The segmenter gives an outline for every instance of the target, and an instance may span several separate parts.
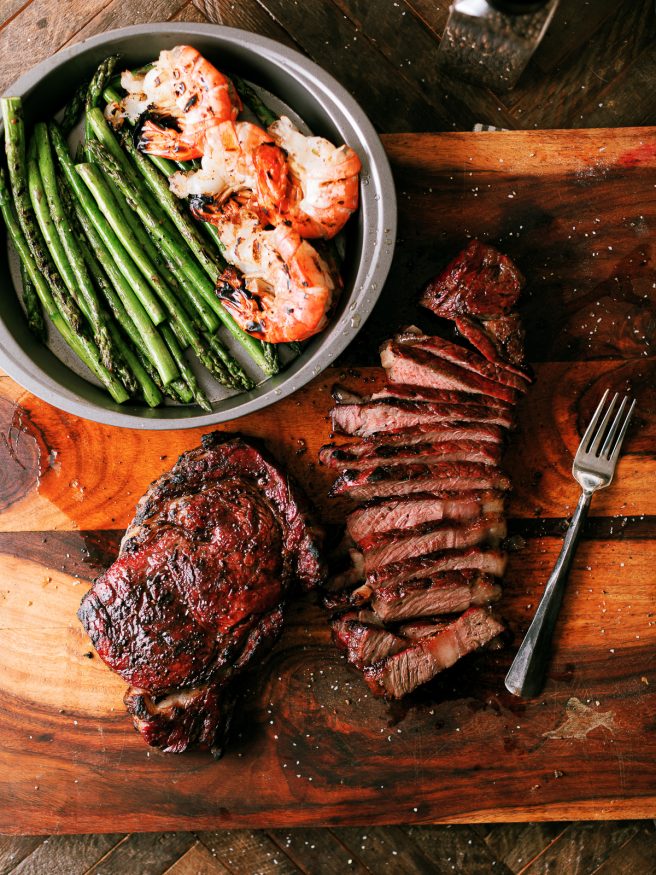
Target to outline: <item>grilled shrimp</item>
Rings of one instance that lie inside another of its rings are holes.
[[[217,286],[217,292],[224,305],[243,329],[259,339],[275,343],[307,340],[326,326],[338,282],[327,263],[312,246],[284,223],[268,230],[263,228],[259,207],[251,196],[232,197],[222,204],[204,198],[192,197],[190,204],[194,215],[219,227],[226,257],[243,275],[230,268],[224,272]]]
[[[213,196],[222,201],[235,192],[246,190],[255,193],[260,210],[275,210],[277,204],[286,197],[289,184],[289,169],[285,153],[271,141],[271,137],[259,126],[246,122],[223,121],[207,132],[201,169],[187,173],[177,172],[170,178],[170,188],[179,197],[198,195]]]
[[[312,238],[321,237],[329,239],[335,236],[343,227],[358,205],[358,176],[361,169],[361,163],[356,153],[346,145],[336,147],[326,139],[303,135],[284,115],[267,129],[275,142],[287,155],[291,173],[291,182],[287,200],[279,205],[280,220],[291,222],[291,227],[303,237]]]
[[[226,120],[235,120],[243,107],[231,81],[220,72],[191,46],[183,45],[161,53],[156,63],[143,75],[134,75],[128,70],[121,75],[121,85],[128,92],[120,105],[125,115],[135,122],[142,114],[144,119],[138,130],[139,148],[148,153],[181,161],[199,157],[203,154],[206,134],[215,126]],[[112,108],[112,117],[117,117],[116,107]]]
[[[307,137],[298,131],[285,116],[265,130],[248,122],[223,122],[207,133],[201,170],[174,174],[170,187],[180,197],[191,195],[215,195],[227,197],[234,192],[247,189],[257,197],[259,208],[269,224],[287,224],[303,238],[331,238],[340,231],[358,204],[358,176],[361,165],[356,153],[347,146],[336,147],[321,137]]]

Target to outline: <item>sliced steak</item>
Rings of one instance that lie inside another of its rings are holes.
[[[410,464],[420,461],[425,464],[434,464],[442,462],[475,462],[492,465],[499,463],[501,458],[501,446],[488,442],[479,442],[466,440],[429,443],[415,443],[407,446],[399,445],[374,444],[365,442],[339,447],[330,446],[322,447],[318,454],[322,464],[335,468],[364,469],[380,464],[385,465]]]
[[[448,550],[461,549],[485,543],[497,546],[507,533],[505,519],[499,514],[490,514],[475,521],[462,523],[451,520],[444,520],[425,524],[416,529],[400,530],[366,536],[358,545],[364,556],[364,569],[366,576],[390,563],[397,563],[410,558],[417,557],[440,550]]]
[[[387,398],[360,404],[350,404],[338,405],[331,410],[332,427],[334,431],[363,437],[391,429],[408,428],[420,425],[459,422],[473,422],[510,428],[513,422],[511,412],[492,408],[482,403],[438,403]]]
[[[417,347],[402,344],[389,340],[381,348],[381,362],[391,383],[425,387],[438,390],[461,391],[499,399],[511,404],[516,402],[518,395],[516,390],[445,359],[439,358],[428,351]]]
[[[439,551],[422,556],[409,558],[396,563],[390,563],[367,576],[366,584],[374,590],[380,587],[421,578],[430,578],[445,571],[458,570],[474,570],[497,577],[503,577],[507,560],[506,554],[497,548],[489,547],[474,547],[468,549]]]
[[[427,336],[417,329],[411,326],[395,337],[396,343],[429,352],[437,359],[442,359],[462,367],[488,379],[501,383],[522,393],[527,392],[532,378],[522,372],[519,374],[513,369],[504,364],[497,364],[489,361],[479,353],[439,337]]]
[[[401,499],[395,498],[359,507],[348,515],[346,522],[347,532],[356,543],[371,534],[406,529],[430,522],[445,519],[457,520],[463,522],[475,520],[485,513],[502,513],[504,504],[504,493],[491,491],[470,491],[463,493],[445,493],[440,496],[421,493]]]
[[[472,348],[409,327],[381,346],[381,362],[388,378],[385,386],[365,396],[339,386],[334,389],[333,430],[362,439],[341,445],[329,444],[320,450],[321,463],[341,471],[330,492],[364,504],[347,515],[345,547],[352,565],[333,578],[327,604],[347,614],[335,622],[335,637],[347,651],[349,661],[361,668],[374,694],[401,698],[474,649],[497,642],[504,626],[487,608],[498,599],[507,556],[498,548],[505,535],[504,494],[511,486],[500,466],[505,430],[512,427],[516,403],[532,381],[523,365],[524,334],[514,309],[524,278],[508,258],[487,245],[473,240],[425,290],[421,303],[440,317],[451,321],[470,341]]]
[[[342,646],[346,650],[348,661],[360,668],[375,663],[405,648],[408,643],[405,639],[384,629],[377,617],[364,612],[350,612],[332,621],[333,637],[336,643]]]
[[[472,606],[482,606],[494,603],[500,598],[501,588],[490,575],[471,570],[463,571],[446,572],[429,579],[414,580],[379,588],[372,594],[370,603],[371,609],[383,622],[395,622],[413,618],[455,613],[459,613]]]
[[[419,302],[439,316],[450,319],[461,314],[469,316],[488,318],[509,312],[515,305],[525,281],[523,276],[511,260],[493,247],[473,239],[427,286]]]
[[[494,466],[470,462],[447,463],[433,465],[416,464],[408,465],[377,466],[360,470],[346,470],[338,477],[330,491],[330,495],[348,494],[354,499],[368,501],[376,498],[399,497],[415,493],[436,493],[477,490],[492,490],[509,491],[510,482],[507,476]]]
[[[451,666],[462,657],[488,644],[505,630],[503,624],[485,608],[472,608],[447,625],[441,625],[435,634],[422,637],[406,648],[383,659],[379,662],[364,668],[365,679],[375,695],[398,699],[435,677],[438,673]]]

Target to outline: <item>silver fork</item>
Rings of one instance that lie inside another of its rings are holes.
[[[609,426],[618,397],[616,393],[609,405],[605,405],[609,394],[606,390],[580,443],[573,462],[572,473],[583,490],[565,536],[563,546],[531,624],[505,679],[505,687],[515,695],[527,698],[537,696],[542,690],[550,656],[550,646],[569,571],[583,524],[587,516],[593,493],[610,485],[623,442],[636,402],[632,401],[627,411],[628,397],[624,397]]]

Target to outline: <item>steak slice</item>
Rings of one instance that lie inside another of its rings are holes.
[[[182,455],[172,470],[154,482],[138,504],[136,514],[122,542],[118,558],[85,595],[78,615],[102,660],[131,684],[125,702],[146,742],[178,752],[197,742],[219,754],[225,738],[232,699],[231,684],[252,658],[275,640],[283,623],[280,605],[296,581],[306,588],[316,587],[324,575],[320,555],[322,534],[312,521],[304,498],[298,488],[257,447],[238,437],[216,432],[202,437],[202,446]]]
[[[512,261],[490,246],[474,240],[426,287],[420,303],[439,316],[456,321],[457,329],[492,363],[520,366],[524,365],[524,334],[518,315],[512,311],[525,280]]]
[[[364,442],[340,447],[330,446],[322,447],[319,452],[319,459],[321,463],[330,467],[347,467],[351,469],[364,469],[379,464],[385,465],[410,464],[419,461],[425,464],[433,464],[443,462],[463,462],[468,461],[491,465],[498,464],[501,458],[501,447],[497,444],[464,440],[430,443],[416,443],[405,446],[398,444],[375,444]]]
[[[352,435],[365,436],[390,429],[408,428],[420,425],[450,422],[472,422],[503,426],[509,429],[512,425],[512,415],[510,411],[491,408],[482,403],[467,402],[457,403],[437,403],[400,399],[386,398],[358,404],[345,404],[335,406],[331,411],[332,427],[334,431]]]
[[[473,239],[427,286],[420,300],[421,304],[440,316],[451,319],[460,314],[486,318],[509,312],[515,305],[525,281],[523,276],[511,260],[493,247]]]
[[[397,498],[389,499],[357,508],[348,515],[346,522],[347,531],[355,543],[372,534],[406,529],[430,522],[445,519],[457,520],[462,522],[475,520],[485,513],[502,513],[504,502],[503,493],[491,491],[472,491],[463,493],[444,493],[440,496],[421,493],[401,499]]]
[[[502,444],[504,440],[504,432],[499,426],[470,422],[456,422],[429,424],[421,424],[408,428],[390,429],[384,432],[363,438],[362,443],[366,445],[387,445],[398,444],[409,445],[414,443],[437,442],[456,440],[472,440]],[[360,441],[355,446],[360,446]]]
[[[501,594],[501,588],[490,575],[482,574],[477,571],[463,571],[445,572],[432,578],[415,580],[379,588],[371,595],[370,608],[383,622],[396,622],[414,618],[445,614],[460,613],[472,606],[483,606],[497,602]]]
[[[409,346],[389,340],[381,348],[381,361],[390,382],[430,388],[440,390],[451,390],[462,391],[499,399],[511,404],[516,402],[518,395],[516,390],[445,359],[439,358],[428,351],[414,346]]]
[[[423,385],[409,385],[398,383],[391,383],[369,395],[368,401],[393,400],[422,401],[439,404],[465,404],[484,405],[489,412],[496,412],[508,414],[512,413],[515,402],[510,402],[497,397],[487,396],[483,398],[479,392],[440,389]]]
[[[366,584],[374,591],[380,587],[421,578],[431,578],[445,571],[458,570],[474,570],[497,577],[503,577],[507,560],[507,555],[495,547],[474,547],[469,549],[455,550],[443,550],[385,565],[367,576]]]
[[[403,697],[451,666],[462,657],[488,644],[505,630],[503,624],[485,608],[471,608],[449,624],[440,626],[434,634],[421,637],[405,649],[386,657],[377,663],[364,668],[365,679],[374,695],[397,699]]]
[[[501,383],[522,393],[527,392],[531,380],[530,376],[509,366],[505,363],[499,364],[489,361],[483,356],[478,353],[439,337],[425,335],[417,328],[410,326],[394,337],[397,343],[430,352],[437,359],[443,359],[463,367],[491,380]]]
[[[361,470],[354,469],[344,471],[336,480],[331,489],[329,494],[333,496],[347,494],[355,499],[367,501],[377,498],[400,497],[414,493],[437,493],[488,489],[506,491],[510,490],[510,480],[497,467],[473,462],[462,462],[452,463],[446,462],[433,465],[420,464],[375,466]]]
[[[397,384],[388,384],[368,395],[361,395],[336,383],[332,390],[332,395],[336,399],[338,406],[344,406],[350,404],[366,404],[382,400],[389,401],[424,401],[442,405],[472,404],[477,405],[485,404],[490,410],[508,412],[512,410],[513,404],[498,398],[488,398],[484,401],[476,392],[444,389],[440,389],[428,386]]]
[[[352,611],[332,621],[333,639],[346,650],[348,661],[360,668],[374,663],[405,648],[408,644],[407,640],[385,629],[375,615],[365,611],[356,612]]]
[[[485,543],[497,546],[507,533],[505,519],[499,514],[490,514],[475,521],[461,522],[445,520],[425,524],[416,529],[391,531],[367,536],[358,545],[364,556],[364,569],[366,575],[390,563],[397,563],[406,559],[420,556],[440,550],[460,549]]]

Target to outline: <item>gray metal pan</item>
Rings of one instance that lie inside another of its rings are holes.
[[[215,424],[257,411],[292,393],[323,371],[356,336],[375,304],[391,264],[396,232],[396,196],[389,164],[377,134],[361,108],[345,89],[321,68],[298,53],[270,39],[241,30],[205,24],[167,23],[123,28],[96,36],[62,51],[30,70],[6,91],[24,98],[27,125],[52,114],[53,110],[64,105],[76,87],[106,55],[119,52],[127,66],[137,66],[155,58],[160,51],[182,43],[191,44],[226,73],[234,72],[276,96],[315,133],[354,147],[362,161],[360,208],[345,230],[344,290],[327,329],[309,341],[301,354],[279,374],[262,382],[250,391],[230,395],[209,378],[205,385],[214,410],[209,414],[198,407],[168,406],[152,410],[144,406],[115,404],[51,331],[49,347],[42,346],[30,334],[13,289],[17,281],[15,265],[10,264],[6,247],[0,247],[0,367],[32,393],[63,410],[104,424],[147,429],[185,428]]]

